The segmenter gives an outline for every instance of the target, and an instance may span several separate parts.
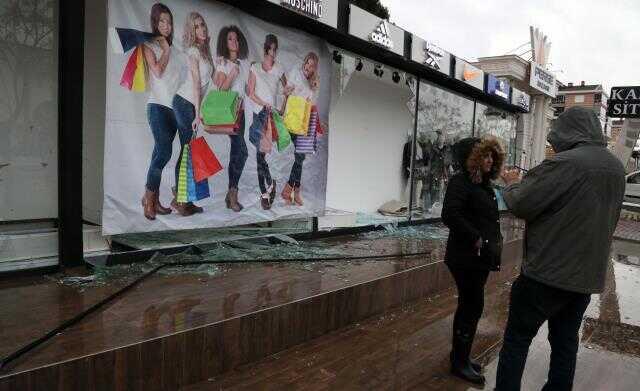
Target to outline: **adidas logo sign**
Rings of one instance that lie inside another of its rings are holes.
[[[378,26],[370,35],[370,40],[373,42],[383,46],[389,49],[393,49],[393,41],[391,40],[388,25],[386,21],[382,20]]]

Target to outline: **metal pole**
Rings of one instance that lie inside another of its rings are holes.
[[[419,105],[420,83],[420,79],[418,76],[416,80],[415,111],[414,112],[414,125],[412,141],[411,150],[410,173],[409,177],[410,183],[410,187],[409,206],[408,210],[409,216],[408,220],[411,222],[413,217],[412,213],[413,213],[414,186],[414,164],[416,156],[417,138],[418,112]]]

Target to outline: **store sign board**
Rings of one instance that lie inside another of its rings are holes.
[[[450,75],[450,68],[452,55],[439,47],[414,35],[413,40],[411,59],[416,62],[420,63],[447,75]]]
[[[607,116],[619,118],[640,118],[640,86],[628,86],[626,87],[612,87],[610,97],[608,101],[607,112]]]
[[[510,99],[510,86],[508,82],[500,79],[491,74],[487,74],[486,89],[487,94],[496,96],[501,98],[508,102]]]
[[[552,98],[556,97],[557,90],[556,89],[556,78],[554,74],[548,71],[540,65],[534,62],[530,62],[530,86],[535,89]]]
[[[404,55],[404,30],[356,6],[351,5],[350,10],[349,33],[354,36],[373,43],[385,49],[400,55]]]
[[[524,92],[515,88],[512,88],[511,99],[511,104],[519,107],[526,111],[530,111],[530,96]]]
[[[339,0],[268,0],[271,2],[306,16],[312,19],[319,21],[332,27],[337,29],[338,9],[338,4]]]
[[[455,78],[464,82],[480,90],[484,91],[484,72],[480,69],[470,64],[464,60],[456,57],[455,74]]]

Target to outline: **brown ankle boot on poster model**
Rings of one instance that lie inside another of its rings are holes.
[[[304,204],[301,194],[301,188],[302,187],[298,186],[294,188],[294,200],[295,204],[299,206],[303,206]]]
[[[181,216],[186,217],[190,216],[194,214],[194,212],[188,209],[187,204],[188,203],[183,203],[177,202],[177,196],[176,189],[172,187],[172,192],[174,197],[171,202],[171,207],[175,209]]]
[[[294,201],[293,199],[293,195],[294,189],[288,182],[283,189],[281,193],[281,196],[283,200],[284,200],[286,205],[292,205]]]
[[[191,202],[187,202],[185,205],[186,208],[193,214],[203,213],[203,208],[194,204]]]
[[[235,212],[239,212],[243,209],[243,205],[239,203],[238,198],[238,189],[234,188],[230,188],[225,198],[226,208],[231,209]]]
[[[271,208],[271,203],[269,197],[269,193],[265,193],[261,195],[260,200],[261,206],[263,210],[270,210]]]
[[[149,220],[155,220],[156,216],[156,212],[155,199],[156,193],[149,190],[145,190],[145,193],[141,201],[143,208],[144,216]]]
[[[155,193],[154,202],[155,200],[155,210],[157,214],[162,215],[167,215],[171,213],[171,209],[165,207],[161,205],[159,198],[159,191]]]

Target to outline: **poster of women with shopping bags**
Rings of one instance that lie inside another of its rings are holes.
[[[232,226],[261,222],[323,215],[325,207],[331,64],[326,42],[301,32],[271,24],[246,14],[231,6],[213,1],[175,0],[160,2],[148,0],[109,0],[107,72],[107,93],[104,180],[103,233],[107,235],[127,233]]]

